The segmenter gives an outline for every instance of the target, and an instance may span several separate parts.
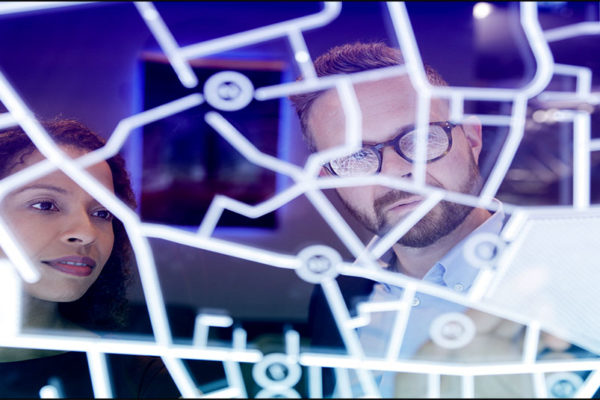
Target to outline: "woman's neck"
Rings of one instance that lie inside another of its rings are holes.
[[[25,295],[21,299],[21,308],[20,313],[21,327],[20,331],[25,334],[29,332],[48,329],[53,330],[69,329],[73,326],[61,317],[58,311],[58,303],[41,300]],[[64,351],[44,350],[40,349],[12,348],[0,347],[0,362],[20,361],[30,359],[45,357],[62,353]]]

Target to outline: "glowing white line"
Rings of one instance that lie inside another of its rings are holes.
[[[292,357],[295,361],[300,353],[300,336],[297,331],[293,330],[288,330],[285,334],[285,342],[286,354]]]
[[[162,357],[163,362],[181,394],[185,398],[196,398],[201,395],[186,367],[181,359],[169,355]]]
[[[483,126],[510,126],[512,119],[510,116],[498,115],[492,115],[470,114],[465,114],[463,120],[472,116],[478,118]]]
[[[351,82],[347,79],[340,79],[336,86],[338,97],[344,113],[345,133],[345,140],[343,144],[320,152],[311,154],[308,158],[304,169],[306,174],[310,176],[318,174],[319,171],[324,163],[335,158],[347,155],[359,149],[362,144],[362,114],[356,94]]]
[[[528,212],[521,208],[520,210],[513,212],[509,219],[502,230],[501,237],[504,240],[509,242],[513,240],[518,234],[521,230],[523,226],[527,221],[528,217]]]
[[[166,355],[184,359],[200,359],[218,361],[257,362],[262,359],[262,353],[257,350],[248,349],[244,350],[232,349],[225,347],[208,347],[200,349],[192,345],[175,344],[163,345],[151,340],[138,339],[134,341],[129,338],[124,340],[91,338],[64,335],[59,337],[44,335],[21,334],[17,337],[0,337],[0,347],[12,347],[85,352],[94,351],[105,353],[164,356]]]
[[[234,390],[238,393],[235,395],[231,395],[234,396],[247,397],[247,395],[239,363],[228,361],[224,361],[224,368],[228,384],[230,386],[229,390]]]
[[[395,35],[403,54],[409,75],[409,77],[417,93],[425,93],[429,96],[431,95],[430,91],[431,87],[425,74],[423,65],[412,27],[404,3],[396,2],[387,2],[387,6],[393,25]]]
[[[140,127],[186,110],[202,104],[204,98],[199,94],[190,94],[190,95],[156,107],[126,118],[120,121],[106,143],[103,147],[92,152],[88,153],[77,159],[77,166],[86,167],[107,159],[117,154],[133,130]]]
[[[403,76],[407,73],[405,65],[394,65],[396,66],[385,67],[374,70],[369,70],[348,74],[338,74],[325,76],[312,80],[305,80],[279,84],[257,88],[255,91],[255,99],[260,100],[267,100],[297,94],[335,88],[339,84],[340,80],[348,80],[354,84],[380,80],[388,78]]]
[[[336,386],[336,391],[335,395],[341,398],[352,398],[353,396],[351,390],[351,386],[348,371],[346,368],[335,368]]]
[[[365,247],[356,234],[352,230],[333,206],[321,191],[311,190],[306,192],[306,196],[340,239],[347,247],[355,257],[360,258],[364,266],[370,269],[377,269],[377,263],[365,251]]]
[[[91,377],[94,394],[95,398],[112,398],[113,396],[110,377],[108,371],[105,354],[95,351],[89,351],[87,354],[88,363]]]
[[[535,395],[538,398],[548,398],[547,387],[547,385],[544,374],[539,372],[535,372],[537,373],[532,374],[533,383]]]
[[[18,123],[14,117],[9,113],[2,113],[4,114],[0,114],[0,129],[4,129],[7,128],[12,127],[18,124]]]
[[[198,80],[191,67],[181,53],[178,44],[161,17],[159,13],[151,2],[134,2],[135,5],[148,27],[163,50],[182,84],[188,88],[192,88],[198,85]]]
[[[600,139],[594,139],[590,140],[590,151],[599,151],[600,149]]]
[[[37,282],[40,278],[40,273],[36,267],[34,266],[29,257],[22,247],[20,243],[14,236],[5,224],[3,220],[0,217],[0,243],[2,243],[2,248],[4,252],[12,262],[22,278],[27,282],[32,283]]]
[[[221,195],[216,195],[210,205],[206,213],[198,230],[198,235],[204,237],[209,237],[213,232],[222,214],[223,210],[227,209],[250,218],[255,218],[260,217],[281,207],[302,194],[305,190],[304,185],[294,185],[279,193],[273,197],[265,201],[255,205],[249,205],[228,197]]]
[[[464,99],[462,95],[455,91],[451,97],[450,108],[450,121],[458,121],[463,119],[464,111]]]
[[[309,366],[308,371],[309,390],[308,394],[310,398],[322,398],[323,394],[321,385],[322,377],[322,371],[320,367],[314,366]]]
[[[307,366],[315,366],[337,368],[347,368],[351,369],[362,368],[372,371],[390,371],[429,374],[433,371],[439,375],[470,376],[527,374],[537,372],[582,371],[597,370],[600,366],[600,360],[596,358],[588,359],[581,359],[576,361],[566,360],[540,361],[534,364],[514,362],[479,364],[460,364],[449,362],[442,362],[411,360],[406,361],[369,358],[359,359],[349,355],[324,355],[320,353],[303,353],[300,357],[299,364]]]
[[[538,321],[532,321],[527,325],[526,332],[524,341],[523,362],[526,363],[535,363],[537,355],[538,350],[538,346],[540,334],[540,325]]]
[[[416,134],[415,159],[412,166],[413,179],[418,186],[425,185],[426,160],[427,152],[427,144],[430,110],[431,98],[428,91],[425,92],[418,92],[416,127],[417,136]]]
[[[427,388],[428,386],[427,393],[427,397],[430,398],[440,398],[441,393],[440,390],[441,380],[441,376],[438,374],[429,374],[428,376],[427,383],[428,381]]]
[[[591,167],[590,153],[591,119],[588,113],[578,112],[575,117],[573,127],[573,206],[577,209],[586,209],[590,204],[590,191],[591,179],[590,175]]]
[[[544,32],[545,39],[549,42],[553,42],[562,40],[578,36],[592,35],[600,33],[600,24],[597,22],[592,22],[588,21],[553,29],[548,30]]]
[[[340,273],[344,275],[360,277],[372,280],[378,282],[385,282],[392,285],[403,287],[414,284],[419,292],[433,296],[452,302],[470,307],[514,321],[524,325],[531,322],[516,312],[508,311],[498,306],[487,304],[472,303],[464,294],[457,293],[447,288],[401,274],[380,269],[368,269],[353,265],[351,266],[344,265],[339,267]]]
[[[467,295],[469,300],[474,303],[478,302],[482,299],[484,295],[488,294],[493,281],[496,276],[496,272],[489,268],[483,268],[478,274],[469,291]]]
[[[474,398],[474,377],[471,375],[464,374],[461,378],[461,387],[462,397],[465,398]]]
[[[142,284],[146,298],[152,327],[158,341],[162,343],[171,343],[171,337],[169,325],[152,254],[148,242],[141,237],[138,226],[139,222],[137,215],[120,201],[86,171],[81,169],[57,147],[23,102],[3,75],[0,72],[0,96],[7,108],[27,133],[40,152],[72,179],[87,190],[89,194],[110,210],[116,217],[122,221],[129,237],[136,258],[139,262],[138,267]]]
[[[247,333],[244,329],[240,328],[236,328],[233,330],[232,337],[232,346],[234,350],[245,350],[247,345]]]
[[[231,317],[225,315],[197,314],[195,321],[195,327],[193,337],[193,342],[195,346],[202,347],[206,347],[207,343],[209,328],[212,327],[228,327],[232,325],[233,321]]]
[[[202,57],[212,53],[222,52],[235,48],[247,46],[262,41],[266,41],[287,35],[292,30],[310,30],[325,25],[338,16],[341,10],[341,5],[334,2],[325,2],[323,10],[317,13],[310,15],[254,29],[183,47],[180,49],[183,56],[188,59]]]
[[[600,386],[600,370],[596,370],[590,373],[590,374],[583,384],[574,395],[573,398],[591,398]]]
[[[534,2],[522,2],[520,5],[520,16],[521,24],[536,61],[537,66],[535,74],[531,82],[523,88],[520,94],[529,98],[533,97],[541,92],[548,84],[551,80],[554,63],[553,57],[548,44],[544,39],[543,33],[539,23],[537,10],[538,4]]]
[[[248,396],[244,393],[246,392],[242,392],[237,388],[226,388],[222,389],[203,395],[199,396],[199,398],[221,398],[219,399],[228,398],[244,398]]]
[[[412,309],[411,305],[415,295],[416,290],[414,285],[410,285],[405,288],[400,306],[397,312],[393,327],[390,334],[390,341],[388,347],[386,358],[391,361],[396,360],[399,356],[411,309]]]
[[[42,1],[33,2],[11,1],[7,1],[0,4],[0,15],[11,14],[55,8],[68,7],[76,6],[93,3],[97,3],[92,1],[90,2],[70,2],[68,1],[64,2],[58,1],[54,2]]]
[[[301,71],[302,75],[305,79],[315,79],[317,76],[313,63],[311,61],[308,49],[301,31],[298,29],[291,29],[288,34],[288,37],[292,48],[295,54],[299,54],[300,53],[307,56],[307,60],[298,60],[296,57],[296,60]]]
[[[265,154],[261,152],[221,115],[216,112],[208,112],[205,116],[205,121],[213,128],[247,159],[259,166],[273,170],[297,179],[301,176],[302,169],[290,163],[286,162]]]
[[[317,188],[324,189],[370,185],[379,185],[423,195],[426,196],[431,196],[437,193],[441,189],[431,186],[419,187],[411,180],[404,178],[394,178],[390,176],[382,175],[374,175],[376,176],[350,177],[322,177],[317,180]],[[473,195],[456,192],[445,191],[444,196],[446,201],[477,207],[481,207],[495,211],[499,208],[498,204],[491,199],[484,201],[478,197]],[[510,213],[517,209],[524,208],[521,206],[515,206],[508,203],[503,203],[502,206],[507,213]],[[536,207],[530,207],[529,209],[538,208]]]
[[[350,315],[344,304],[344,301],[340,290],[335,281],[323,281],[322,287],[328,303],[330,307],[340,334],[348,352],[354,359],[359,360],[364,359],[364,354],[362,349],[356,332],[346,327],[346,323],[350,320]],[[357,374],[362,387],[367,396],[380,396],[379,392],[372,375],[365,369],[359,367]]]
[[[592,77],[592,72],[590,68],[579,66],[560,64],[554,64],[554,73],[574,76],[577,78],[576,89],[576,95],[582,97],[589,96],[591,91]]]
[[[263,264],[281,268],[294,269],[299,267],[300,263],[295,256],[290,256],[248,246],[237,244],[214,238],[209,239],[201,237],[194,233],[183,231],[179,229],[162,225],[143,223],[141,229],[144,236],[158,238],[197,248],[215,252]]]
[[[503,146],[495,165],[490,174],[487,181],[480,194],[480,198],[484,201],[491,201],[499,187],[505,175],[508,170],[521,141],[524,131],[527,99],[521,96],[514,100],[513,109],[513,115],[508,136]]]

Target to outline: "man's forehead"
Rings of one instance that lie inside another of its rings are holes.
[[[376,97],[382,93],[391,94],[400,96],[407,101],[416,101],[416,92],[408,77],[403,75],[401,76],[371,81],[356,83],[352,86],[360,104],[371,97]],[[334,89],[329,89],[316,100],[321,100],[321,103],[325,103],[331,106],[342,107],[340,99],[340,94],[338,90]]]

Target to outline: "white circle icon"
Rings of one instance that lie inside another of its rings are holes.
[[[455,349],[460,348],[468,344],[474,337],[476,333],[476,328],[472,320],[464,314],[455,312],[439,315],[432,323],[430,327],[430,335],[434,343],[442,347],[450,349]]]
[[[254,87],[250,80],[244,75],[240,73],[232,71],[224,71],[215,74],[208,79],[205,84],[203,90],[206,101],[212,106],[218,109],[226,111],[235,111],[243,108],[249,104],[253,98]]]
[[[337,251],[330,247],[322,245],[314,245],[301,250],[298,254],[298,256],[302,262],[301,266],[295,270],[296,272],[301,278],[310,283],[320,283],[322,280],[335,278],[337,275],[336,265],[340,263],[343,260]]]
[[[463,249],[463,253],[466,260],[473,265],[480,268],[492,268],[494,267],[506,245],[497,235],[490,233],[480,233],[474,235],[467,240]]]

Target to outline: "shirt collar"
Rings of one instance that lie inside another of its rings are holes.
[[[423,280],[462,291],[469,289],[478,273],[480,269],[473,266],[464,258],[464,245],[468,239],[477,234],[482,233],[499,233],[504,223],[505,215],[501,202],[496,199],[492,200],[497,204],[497,208],[494,214],[472,232],[465,238],[455,246],[438,262],[429,270],[423,278]],[[394,251],[390,248],[379,260],[380,265],[391,270],[395,270],[396,258]],[[379,238],[375,236],[366,247],[370,249]]]
[[[503,210],[502,205],[498,200],[493,200],[498,203],[498,207],[494,214],[449,251],[443,258],[430,269],[423,279],[429,281],[437,283],[447,287],[454,288],[459,291],[468,290],[471,286],[480,269],[472,264],[466,259],[464,254],[465,244],[469,239],[478,234],[485,233],[491,233],[498,234],[501,230],[504,223],[505,214]]]

